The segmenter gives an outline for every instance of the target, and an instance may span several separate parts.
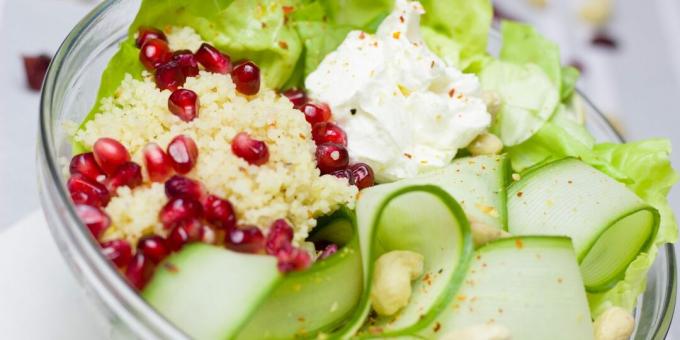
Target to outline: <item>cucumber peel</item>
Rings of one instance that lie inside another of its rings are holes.
[[[356,235],[354,218],[349,212],[342,210],[332,216],[319,221],[319,225],[309,239],[313,241],[326,241],[334,243],[341,247],[338,252],[326,259],[315,263],[312,267],[304,271],[287,274],[272,291],[238,335],[236,339],[289,339],[293,337],[300,338],[313,338],[322,333],[332,333],[355,309],[363,288],[362,281],[361,258],[358,239]]]
[[[426,338],[435,338],[440,337],[451,331],[484,324],[495,324],[508,328],[513,339],[534,340],[554,339],[559,340],[581,339],[586,340],[593,338],[592,322],[577,260],[570,239],[566,237],[546,236],[527,236],[502,239],[491,242],[476,251],[464,283],[449,307],[438,317],[436,322],[420,334]]]
[[[585,286],[588,292],[600,292],[609,289],[624,277],[627,267],[641,252],[645,252],[652,243],[659,228],[659,214],[657,210],[644,202],[622,184],[583,162],[572,158],[566,158],[534,168],[508,188],[509,231],[516,235],[563,235],[571,238],[580,264]]]
[[[283,276],[278,272],[276,258],[269,256],[240,254],[217,247],[203,244],[187,245],[181,252],[172,255],[159,265],[152,279],[142,293],[143,298],[169,320],[193,338],[200,339],[220,339],[229,338],[238,331]]]
[[[346,325],[338,334],[342,337],[348,338],[356,335],[369,338],[374,336],[387,337],[408,336],[429,325],[443,309],[447,306],[461,284],[472,254],[472,242],[468,221],[461,207],[449,193],[438,186],[430,185],[413,185],[405,181],[384,185],[380,185],[363,191],[357,203],[357,222],[364,271],[363,276],[363,290],[360,302],[355,312]],[[375,260],[381,255],[392,250],[411,250],[425,257],[424,274],[412,284],[412,296],[409,304],[397,313],[395,317],[375,319],[367,329],[362,329],[371,307],[369,299]]]

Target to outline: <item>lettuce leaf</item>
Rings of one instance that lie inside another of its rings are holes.
[[[480,75],[481,90],[494,93],[500,97],[502,105],[490,130],[499,137],[506,146],[513,146],[522,143],[534,135],[550,119],[559,103],[559,94],[558,89],[541,68],[534,64],[528,63],[523,65],[502,61],[493,61],[484,68]]]
[[[555,84],[559,86],[562,82],[562,72],[560,60],[560,51],[558,45],[542,36],[530,25],[509,21],[503,21],[501,27],[503,43],[500,53],[500,59],[518,64],[534,64],[540,67],[551,80]]]
[[[652,139],[644,141],[622,144],[615,144],[609,143],[596,145],[593,150],[596,156],[617,171],[626,175],[629,181],[626,185],[646,202],[654,207],[659,211],[661,218],[659,230],[655,238],[655,242],[646,253],[642,253],[629,267],[626,272],[625,278],[609,291],[603,293],[589,295],[591,310],[594,318],[613,305],[632,310],[637,302],[637,298],[645,289],[647,272],[654,262],[659,246],[677,241],[678,235],[678,226],[673,212],[668,201],[667,196],[671,188],[680,178],[678,174],[672,167],[669,159],[671,150],[670,142],[665,139]]]

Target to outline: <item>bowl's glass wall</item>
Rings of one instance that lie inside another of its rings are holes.
[[[114,332],[124,338],[128,338],[133,334],[141,338],[180,338],[185,336],[150,308],[124,281],[116,271],[100,254],[97,246],[75,216],[63,184],[65,180],[64,166],[71,155],[70,143],[62,122],[80,122],[87,114],[95,99],[101,74],[110,57],[117,50],[117,43],[125,37],[128,26],[133,19],[140,1],[130,0],[104,2],[79,24],[68,37],[55,57],[45,82],[41,112],[41,138],[39,150],[41,198],[47,219],[57,244],[82,285],[102,314],[113,326]],[[660,248],[656,263],[650,272],[647,289],[641,298],[636,315],[638,323],[634,339],[663,339],[669,327],[675,302],[675,259],[672,246]],[[620,137],[590,103],[586,101],[588,128],[602,141],[621,141]],[[492,36],[492,51],[500,45],[500,38]]]

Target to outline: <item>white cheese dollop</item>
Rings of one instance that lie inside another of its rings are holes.
[[[459,149],[468,145],[490,125],[491,119],[481,98],[478,79],[475,75],[464,74],[456,68],[447,64],[427,48],[420,34],[420,17],[425,11],[419,2],[397,0],[395,9],[383,22],[375,35],[359,31],[351,31],[337,50],[327,55],[318,68],[306,78],[306,87],[311,97],[328,104],[332,110],[334,119],[347,132],[350,157],[355,162],[365,162],[372,167],[378,181],[384,182],[413,177],[420,173],[449,165]]]

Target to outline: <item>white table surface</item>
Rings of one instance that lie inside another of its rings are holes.
[[[20,54],[54,53],[71,28],[93,6],[91,2],[71,0],[0,0],[0,46],[4,47],[0,57],[0,270],[4,273],[0,277],[0,339],[105,339],[109,333],[107,326],[97,325],[88,306],[52,244],[40,214],[29,214],[39,208],[35,169],[35,154],[39,95],[26,90]],[[670,137],[675,145],[680,145],[680,108],[676,99],[680,93],[680,5],[676,0],[641,1],[637,0],[619,0],[609,31],[621,41],[621,48],[615,53],[594,49],[583,40],[588,30],[579,26],[574,5],[588,0],[552,0],[546,10],[539,12],[526,5],[527,0],[497,0],[498,4],[538,26],[541,31],[561,44],[566,59],[585,58],[590,63],[580,85],[605,112],[619,118],[629,138],[636,139],[660,136]],[[679,189],[672,192],[672,205],[680,212]],[[670,339],[680,336],[680,321],[672,324]],[[672,156],[676,164],[680,164],[680,151]],[[675,320],[680,320],[680,316],[676,311]]]

